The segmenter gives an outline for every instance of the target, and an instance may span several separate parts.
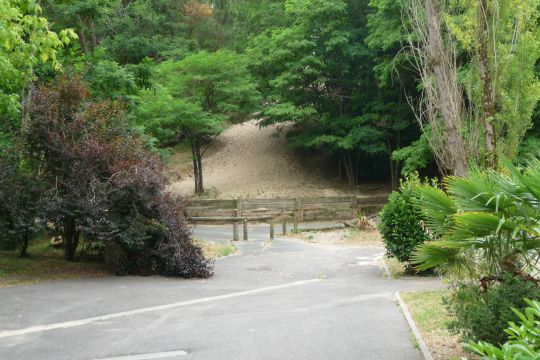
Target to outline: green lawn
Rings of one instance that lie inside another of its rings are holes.
[[[111,272],[100,259],[95,256],[87,255],[81,260],[73,262],[68,262],[63,259],[63,249],[53,249],[46,240],[40,239],[31,243],[28,249],[28,258],[20,258],[17,251],[10,251],[0,250],[0,287],[4,287],[22,284],[36,283],[46,281],[64,279],[69,279],[110,274]]]
[[[446,294],[446,290],[436,290],[434,291],[426,291],[406,293],[402,293],[401,296],[407,305],[412,316],[418,328],[431,351],[434,359],[439,360],[460,359],[465,357],[469,359],[477,359],[472,354],[464,350],[458,335],[451,333],[448,326],[452,319],[451,315],[447,312],[443,302],[443,298]]]

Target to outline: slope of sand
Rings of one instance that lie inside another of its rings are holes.
[[[231,126],[216,139],[203,157],[203,177],[205,190],[211,198],[232,198],[241,197],[260,198],[326,196],[345,194],[352,194],[350,190],[335,178],[337,174],[325,175],[322,169],[322,159],[298,155],[287,149],[284,131],[278,138],[276,127],[259,128],[255,121],[251,121]],[[170,190],[185,196],[193,195],[193,178],[190,151],[182,151],[174,154],[169,164]]]

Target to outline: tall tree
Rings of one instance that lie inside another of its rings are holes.
[[[2,11],[0,18],[0,32],[2,36],[0,47],[0,146],[8,144],[11,132],[21,126],[21,119],[27,119],[28,85],[34,78],[34,69],[37,63],[51,62],[54,68],[58,69],[60,65],[57,61],[57,50],[77,37],[71,30],[62,30],[57,33],[50,31],[47,19],[43,17],[41,7],[33,0],[16,1],[12,0],[0,0],[0,7]]]
[[[367,1],[290,0],[285,2],[285,15],[290,20],[288,26],[263,33],[252,40],[248,52],[252,60],[250,65],[261,81],[261,88],[267,98],[262,125],[289,123],[295,124],[295,130],[288,135],[292,145],[299,148],[322,148],[330,151],[338,158],[350,185],[356,186],[363,159],[390,154],[399,142],[399,136],[389,135],[399,133],[399,127],[395,127],[397,118],[393,98],[378,87],[374,72],[373,52],[365,45],[368,8]]]
[[[190,55],[180,61],[166,61],[158,66],[156,77],[157,87],[144,93],[139,111],[139,123],[147,127],[150,133],[165,143],[182,139],[188,140],[192,148],[195,185],[195,193],[204,192],[202,164],[204,148],[212,138],[223,130],[227,121],[240,122],[249,117],[258,107],[260,95],[251,76],[247,70],[246,61],[244,57],[233,52],[222,50],[214,53],[202,52]]]
[[[428,137],[442,172],[464,175],[469,165],[484,167],[497,167],[500,155],[514,157],[520,142],[531,122],[532,112],[540,96],[538,80],[533,71],[540,54],[540,42],[538,22],[538,1],[491,1],[487,0],[448,2],[437,0],[411,0],[405,7],[408,23],[412,29],[409,38],[409,47],[416,60],[415,64],[421,77],[424,97],[418,112],[420,121],[429,125]]]

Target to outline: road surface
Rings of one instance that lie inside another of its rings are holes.
[[[382,248],[334,247],[323,246],[278,237],[271,243],[267,241],[267,227],[252,228],[252,241],[237,243],[238,254],[217,260],[215,277],[205,280],[188,280],[159,277],[112,277],[54,282],[0,289],[0,360],[88,360],[201,359],[210,360],[277,359],[281,360],[318,359],[389,359],[420,360],[421,355],[414,345],[405,320],[396,304],[395,292],[440,286],[436,279],[385,280],[375,261],[384,253]],[[194,235],[212,240],[224,239],[231,235],[229,227],[214,226],[197,228]]]

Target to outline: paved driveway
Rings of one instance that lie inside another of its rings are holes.
[[[158,277],[110,277],[72,281],[62,281],[0,289],[0,360],[75,360],[208,359],[231,360],[254,359],[337,359],[422,359],[419,351],[414,347],[407,325],[394,299],[395,290],[409,290],[437,286],[437,280],[385,280],[376,264],[376,260],[384,251],[379,248],[355,248],[325,247],[288,239],[277,239],[271,244],[265,241],[265,231],[261,226],[260,234],[253,229],[254,240],[238,243],[239,254],[218,260],[216,264],[216,276],[207,280],[187,280]],[[196,229],[198,236],[207,231],[215,235],[219,227]]]

